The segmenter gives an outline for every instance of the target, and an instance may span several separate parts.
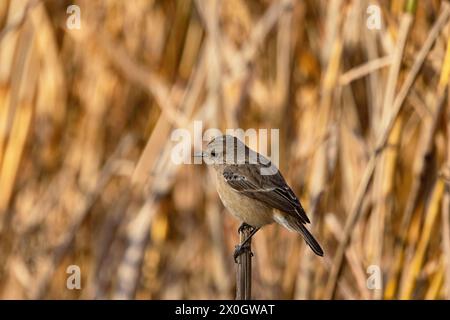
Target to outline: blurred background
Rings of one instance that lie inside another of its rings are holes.
[[[273,224],[259,231],[253,242],[253,298],[262,299],[450,299],[450,112],[448,81],[450,70],[450,6],[448,1],[284,0],[231,0],[125,1],[1,0],[0,5],[0,298],[26,299],[232,299],[235,295],[235,265],[232,257],[239,223],[225,211],[216,193],[214,183],[205,165],[175,165],[171,159],[173,129],[193,129],[193,121],[203,121],[204,128],[280,129],[280,169],[301,200],[312,221],[310,227],[324,249],[324,258],[314,257],[299,236]],[[65,285],[74,265],[81,269],[81,290],[69,290]]]

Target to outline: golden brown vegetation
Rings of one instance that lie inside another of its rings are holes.
[[[450,111],[448,83],[450,70],[450,6],[448,1],[286,0],[113,1],[1,0],[0,5],[0,298],[136,298],[140,299],[191,298],[234,298],[235,275],[232,253],[238,239],[236,222],[222,207],[204,165],[175,165],[170,159],[172,129],[192,127],[193,120],[202,120],[207,128],[280,128],[280,168],[302,201],[312,220],[311,227],[325,250],[324,258],[313,257],[299,236],[273,224],[258,233],[253,242],[254,298],[450,299]],[[369,290],[366,284],[368,267],[378,264],[383,274],[383,290]],[[368,5],[379,4],[382,16],[382,30],[369,30],[366,26]],[[82,277],[82,290],[66,289],[67,266],[79,265]],[[66,29],[67,7],[74,3],[81,7],[81,30]]]

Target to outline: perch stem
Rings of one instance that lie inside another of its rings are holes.
[[[239,228],[240,240],[240,245],[244,249],[238,257],[237,261],[236,286],[236,300],[251,300],[251,279],[252,275],[251,270],[252,269],[251,262],[252,253],[251,250],[251,237],[255,232],[250,228]]]

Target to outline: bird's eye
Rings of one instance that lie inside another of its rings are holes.
[[[211,156],[214,157],[216,156],[216,152],[215,151],[211,151]]]

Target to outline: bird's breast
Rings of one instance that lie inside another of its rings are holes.
[[[218,173],[216,177],[216,184],[218,193],[221,200],[224,205],[230,212],[233,215],[240,220],[254,227],[260,227],[273,222],[273,209],[256,200],[248,197],[236,191],[227,184],[222,174]]]

